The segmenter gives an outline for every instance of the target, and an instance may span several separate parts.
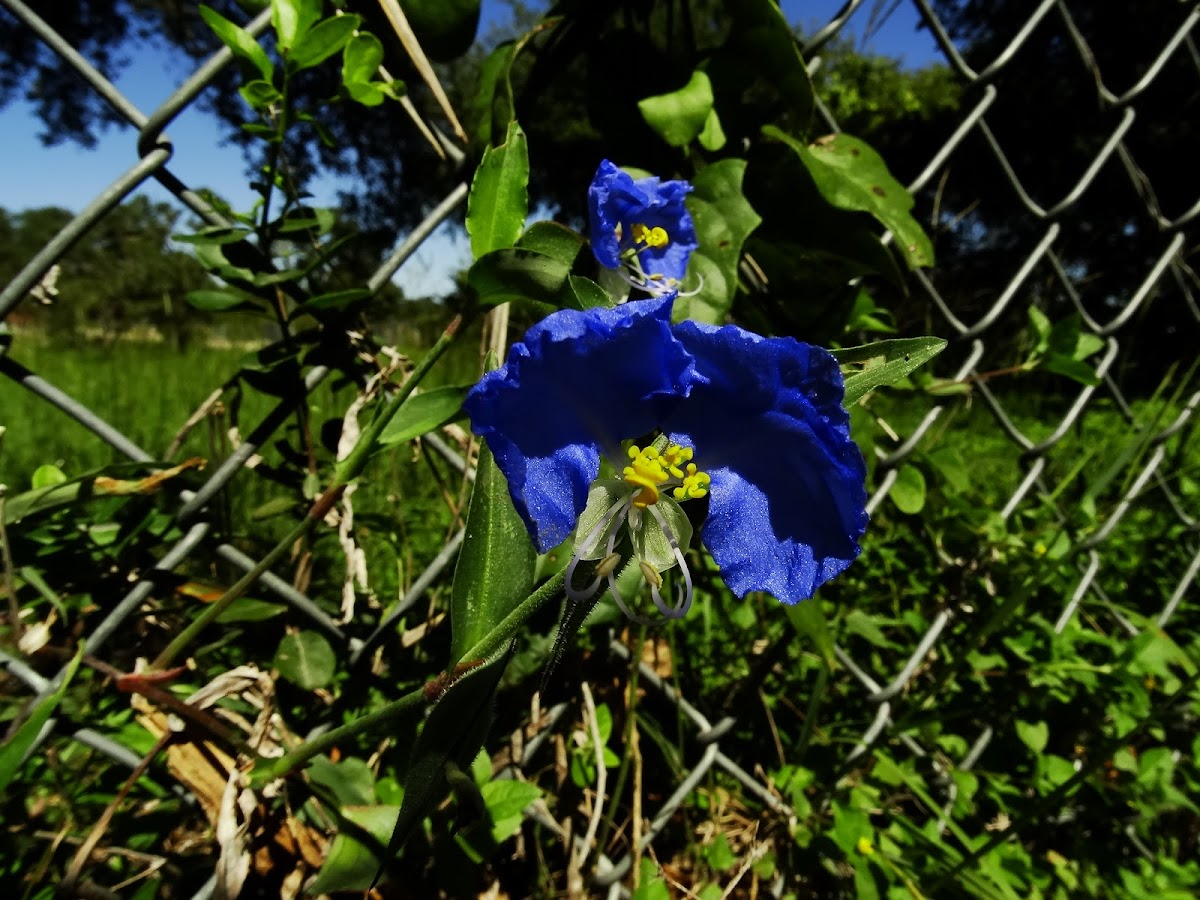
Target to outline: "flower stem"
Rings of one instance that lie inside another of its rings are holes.
[[[250,776],[252,788],[257,789],[301,766],[313,757],[362,732],[400,717],[420,706],[424,701],[423,689],[417,689],[364,716],[305,742],[285,755],[270,759],[261,759],[256,762]]]
[[[462,661],[467,662],[480,659],[488,659],[508,644],[533,614],[548,602],[563,594],[566,581],[566,570],[562,569],[516,607],[482,639],[462,654]]]
[[[170,667],[178,655],[212,622],[219,616],[237,599],[293,545],[295,541],[306,535],[319,520],[309,513],[279,541],[253,568],[249,570],[215,602],[206,608],[186,627],[169,642],[152,663],[151,669],[160,671]],[[323,497],[314,504],[315,509]]]
[[[418,706],[425,700],[424,689],[417,689],[371,713],[308,741],[281,757],[257,761],[251,775],[252,787],[260,787],[277,778],[282,777],[320,753],[353,736],[399,717]],[[462,655],[465,662],[491,657],[508,644],[532,614],[563,591],[566,570],[558,573],[526,598],[488,634]]]
[[[361,473],[377,447],[379,437],[388,423],[441,356],[445,353],[462,327],[462,315],[457,315],[394,396],[390,398],[362,434],[349,454],[337,467],[332,483],[314,502],[306,516],[299,522],[251,569],[210,606],[169,642],[152,664],[152,669],[161,670],[169,667],[177,656],[210,624],[251,587],[253,583],[316,525],[336,502],[348,484]]]

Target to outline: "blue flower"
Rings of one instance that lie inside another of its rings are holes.
[[[486,439],[539,553],[558,545],[578,525],[570,577],[581,558],[600,561],[591,593],[605,576],[624,609],[612,572],[635,556],[661,610],[669,616],[681,615],[690,603],[691,579],[683,555],[691,536],[689,518],[679,505],[708,499],[700,536],[734,594],[764,590],[787,604],[803,600],[856,559],[867,521],[864,462],[849,433],[840,369],[828,351],[787,338],[764,338],[735,326],[715,327],[689,322],[670,325],[671,295],[613,308],[554,312],[512,347],[506,365],[484,376],[463,401],[475,433]],[[660,599],[661,573],[677,565],[685,584],[674,607]],[[602,454],[620,475],[598,479]]]
[[[693,190],[690,184],[681,180],[661,181],[654,176],[636,180],[607,160],[602,160],[589,188],[589,235],[595,256],[602,266],[620,271],[631,284],[654,295],[674,290],[684,278],[690,254],[698,245],[693,223],[684,203],[684,197]]]

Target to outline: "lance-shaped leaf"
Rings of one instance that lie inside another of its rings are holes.
[[[469,196],[466,223],[474,256],[478,258],[492,251],[512,247],[520,236],[528,213],[528,199],[529,161],[526,137],[516,122],[511,121],[503,144],[486,148],[474,175]]]
[[[891,174],[879,154],[863,141],[846,134],[830,135],[809,146],[772,125],[763,127],[763,134],[782,142],[795,151],[824,198],[831,204],[841,209],[867,212],[894,234],[899,250],[910,268],[933,265],[933,249],[930,240],[911,213],[913,197]]]
[[[367,806],[346,806],[341,809],[343,821],[332,843],[316,879],[308,886],[307,895],[312,896],[339,891],[366,891],[380,870],[382,861],[378,853],[394,830],[399,814],[399,807],[392,805],[371,805]]]
[[[448,787],[446,772],[448,762],[467,769],[482,746],[491,723],[494,694],[515,645],[510,643],[508,650],[485,664],[470,670],[454,681],[433,707],[411,749],[411,762],[405,783],[402,804],[385,855],[390,860],[423,819],[446,794]]]
[[[251,34],[214,10],[202,4],[198,8],[201,16],[209,27],[234,55],[247,61],[254,66],[266,81],[271,81],[274,67],[266,53]]]
[[[397,411],[380,435],[378,443],[380,449],[411,440],[449,422],[462,414],[461,405],[469,386],[448,386],[412,395]]]
[[[465,536],[455,572],[451,595],[451,665],[461,662],[463,653],[491,632],[532,590],[536,556],[526,528],[513,506],[505,477],[496,465],[485,441],[481,446],[466,524]]]
[[[290,50],[321,17],[322,7],[322,0],[271,0],[271,22],[276,33],[278,46],[281,51]]]
[[[343,49],[361,23],[361,19],[355,15],[345,15],[324,20],[311,29],[296,43],[287,59],[290,69],[299,70],[314,67]]]
[[[64,696],[71,680],[76,672],[84,651],[82,644],[76,654],[68,664],[61,682],[55,691],[38,703],[28,717],[7,742],[0,744],[0,792],[5,791],[16,775],[28,752]]]
[[[467,284],[472,288],[481,307],[489,308],[505,302],[527,300],[559,306],[568,292],[568,278],[571,268],[569,264],[545,254],[520,248],[494,250],[475,262],[468,271]]]
[[[831,350],[842,366],[862,364],[862,369],[846,376],[843,405],[848,408],[859,401],[863,396],[879,387],[896,383],[920,366],[929,361],[946,347],[946,340],[934,337],[913,338],[888,340],[861,346]]]

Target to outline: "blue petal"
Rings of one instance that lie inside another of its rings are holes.
[[[709,512],[701,535],[728,585],[740,597],[752,590],[764,590],[787,604],[810,597],[818,586],[845,569],[860,552],[858,541],[867,525],[864,461],[849,435],[848,416],[842,407],[843,383],[836,361],[827,351],[786,338],[763,338],[733,326],[719,328],[686,321],[675,327],[675,335],[695,360],[697,381],[689,397],[663,424],[674,440],[694,447],[696,463],[712,477]]]
[[[589,218],[589,237],[593,252],[600,264],[608,268],[618,268],[620,264],[619,254],[620,248],[617,233],[621,209],[626,205],[617,203],[617,196],[633,191],[633,179],[608,160],[602,160],[588,190]]]
[[[620,458],[620,441],[652,431],[665,413],[689,393],[694,374],[691,358],[672,335],[669,322],[673,295],[614,308],[556,312],[528,331],[522,342],[513,345],[505,365],[485,375],[463,401],[475,433],[485,438],[508,484],[516,509],[525,522],[539,552],[545,552],[565,540],[585,506],[590,483],[598,476],[600,451]]]

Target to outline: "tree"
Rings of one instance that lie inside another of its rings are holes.
[[[46,306],[28,300],[25,308],[34,320],[61,337],[81,336],[87,328],[108,338],[138,326],[153,327],[182,345],[204,319],[186,304],[186,292],[210,286],[210,278],[193,256],[168,245],[180,215],[173,207],[138,195],[103,217],[60,262],[56,297]],[[54,207],[12,213],[0,211],[0,281],[8,281],[71,219],[71,213]]]

